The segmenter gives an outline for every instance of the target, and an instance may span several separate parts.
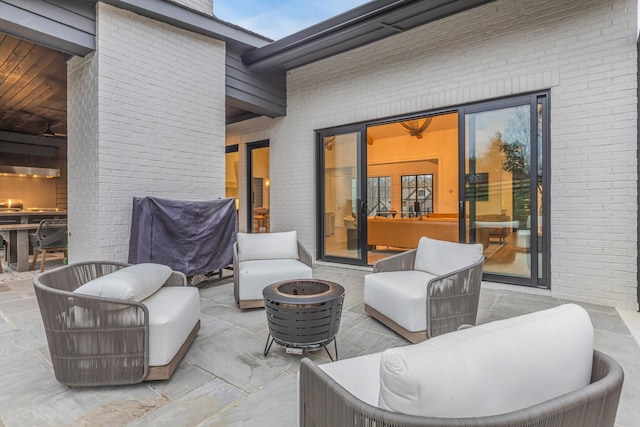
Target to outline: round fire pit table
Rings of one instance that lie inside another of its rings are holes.
[[[333,362],[334,359],[326,347],[333,340],[336,361],[338,359],[337,344],[335,337],[338,331],[345,292],[343,286],[329,281],[310,279],[294,279],[275,283],[264,288],[263,293],[269,332],[263,356],[267,355],[274,341],[283,346],[291,353],[301,354],[303,350],[312,351],[323,347]]]

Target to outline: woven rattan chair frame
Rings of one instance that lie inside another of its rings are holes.
[[[235,301],[239,306],[241,308],[255,308],[264,307],[264,299],[248,300],[240,300],[239,291],[241,284],[240,285],[238,253],[238,244],[236,241],[233,246],[233,267],[234,295]],[[312,268],[312,258],[310,254],[302,244],[299,241],[297,242],[299,261]]]
[[[413,332],[406,329],[373,308],[365,304],[365,311],[373,317],[411,342],[417,343],[439,335],[457,330],[461,325],[475,325],[477,315],[483,270],[484,256],[476,262],[466,267],[432,279],[424,284],[427,288],[427,295],[425,303],[427,307],[426,330],[421,332]],[[415,249],[380,260],[374,264],[372,273],[413,270],[415,265],[416,249]]]
[[[92,280],[125,267],[130,264],[113,262],[83,262],[69,265],[37,275],[33,281],[38,302],[43,321],[55,376],[58,381],[69,386],[87,386],[133,384],[145,380],[149,372],[149,312],[142,303],[72,293],[75,289]],[[163,286],[186,286],[187,280],[184,274],[174,271]]]
[[[587,426],[610,427],[614,425],[624,377],[622,368],[614,359],[598,351],[594,351],[591,383],[586,387],[528,408],[513,412],[494,416],[473,418],[442,418],[414,416],[385,410],[370,405],[361,401],[346,390],[308,358],[303,359],[300,366],[299,397],[299,418],[301,427],[374,427],[471,427],[475,426],[492,427],[564,427]]]

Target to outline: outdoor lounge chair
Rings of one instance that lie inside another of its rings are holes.
[[[33,281],[43,321],[55,376],[58,381],[69,386],[88,386],[129,384],[170,378],[198,332],[200,325],[199,290],[187,285],[186,276],[163,265],[155,264],[130,265],[116,262],[82,262],[68,265],[36,276]]]
[[[244,234],[238,232],[237,241],[233,247],[234,297],[240,308],[253,308],[264,307],[263,289],[273,283],[290,279],[312,279],[312,257],[297,239],[296,231],[289,232]]]
[[[479,426],[506,427],[610,427],[614,425],[624,377],[623,369],[613,358],[593,349],[593,327],[585,310],[573,303],[551,309],[473,327],[439,336],[421,343],[387,350],[382,352],[320,365],[306,358],[302,360],[299,373],[299,425],[303,427],[323,426],[342,427],[386,426],[403,427],[432,426],[466,427]]]
[[[422,237],[416,249],[383,259],[374,264],[373,273],[364,277],[364,308],[367,313],[411,342],[416,343],[441,334],[457,330],[462,325],[474,325],[476,320],[484,260],[481,244],[461,244]]]

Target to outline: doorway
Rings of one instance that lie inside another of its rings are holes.
[[[251,233],[269,233],[270,227],[270,161],[269,140],[261,141],[247,144],[247,193],[251,202],[247,204],[247,230]]]

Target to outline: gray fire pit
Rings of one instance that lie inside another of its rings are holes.
[[[301,354],[303,350],[312,351],[323,347],[333,362],[334,359],[327,349],[326,345],[334,342],[335,359],[338,360],[337,343],[334,335],[338,333],[345,290],[341,285],[328,281],[309,279],[297,279],[278,282],[268,286],[263,290],[269,333],[263,354],[267,355],[274,341],[286,348],[288,352]]]

